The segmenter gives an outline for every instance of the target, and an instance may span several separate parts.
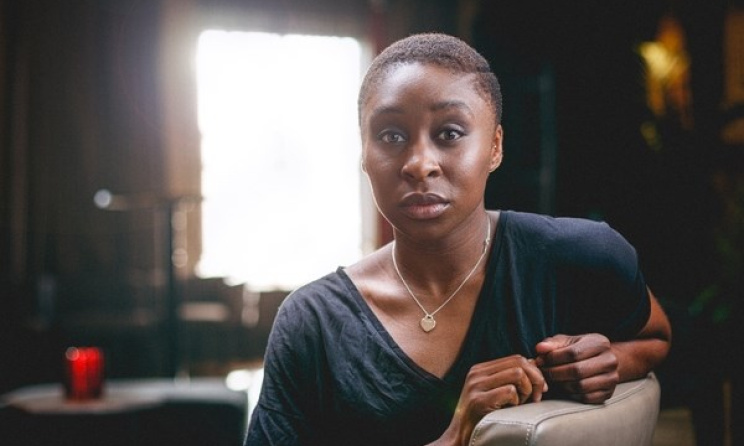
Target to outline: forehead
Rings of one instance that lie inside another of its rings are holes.
[[[456,104],[463,105],[474,113],[494,112],[487,98],[477,89],[475,74],[457,72],[447,68],[429,64],[424,64],[416,62],[397,65],[387,70],[370,90],[367,100],[361,110],[362,118],[368,118],[383,111],[393,109],[403,111],[420,109],[424,107],[431,107],[437,104]]]

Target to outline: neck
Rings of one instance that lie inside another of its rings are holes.
[[[474,268],[486,249],[486,239],[491,239],[490,216],[484,212],[476,214],[471,222],[466,223],[446,237],[435,241],[427,240],[413,240],[409,237],[397,234],[395,242],[390,248],[394,250],[399,270],[415,293],[425,296],[433,302],[437,302],[447,298],[452,292]],[[484,258],[477,266],[474,276],[481,272],[486,262]]]

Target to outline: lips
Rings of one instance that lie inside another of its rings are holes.
[[[428,219],[435,218],[442,214],[449,205],[449,203],[445,198],[433,193],[408,193],[401,201],[400,205],[404,213],[411,218],[418,219]]]

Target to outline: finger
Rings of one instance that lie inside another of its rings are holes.
[[[476,364],[471,367],[471,373],[479,373],[492,374],[502,370],[514,367],[522,367],[529,364],[529,360],[520,355],[512,355],[505,357],[496,359]]]
[[[508,385],[500,386],[483,393],[481,397],[481,407],[486,407],[486,412],[500,409],[506,407],[516,406],[520,404],[520,399],[519,392],[516,386],[509,384]]]
[[[513,367],[508,369],[499,371],[490,375],[483,375],[473,380],[474,384],[474,388],[486,392],[511,385],[516,389],[519,403],[526,401],[533,394],[533,388],[529,376],[522,367]]]
[[[582,337],[579,339],[557,348],[541,356],[543,365],[548,365],[552,366],[573,363],[595,357],[610,349],[610,342],[604,337],[598,338]]]
[[[546,338],[540,342],[536,346],[536,353],[539,355],[544,355],[554,350],[554,349],[563,347],[571,343],[571,337],[564,335],[559,334],[554,336]]]
[[[499,379],[507,379],[515,385],[519,394],[520,399],[520,403],[524,403],[531,399],[534,403],[542,400],[542,396],[547,390],[547,383],[541,371],[531,362],[525,367],[518,367],[510,370],[510,374],[505,374]]]
[[[597,392],[613,392],[619,380],[617,373],[606,373],[575,381],[568,381],[559,384],[566,394],[591,394]]]
[[[482,389],[488,389],[497,387],[507,384],[514,384],[518,391],[522,403],[531,398],[535,401],[541,401],[543,393],[547,391],[547,383],[541,371],[536,365],[534,360],[529,360],[519,355],[514,355],[498,359],[475,365],[471,369],[467,381]]]
[[[541,368],[552,363],[551,359],[547,357],[549,355],[554,351],[565,347],[574,342],[572,337],[559,334],[554,336],[546,338],[537,344],[535,348],[537,356],[535,360],[536,365]]]
[[[532,385],[532,392],[531,397],[534,402],[538,402],[542,400],[542,395],[548,391],[548,385],[544,375],[538,366],[535,360],[528,360],[529,366],[524,369],[529,378]]]
[[[539,367],[537,367],[536,361],[532,359],[527,360],[527,359],[520,357],[516,363],[516,367],[520,367],[525,373],[531,388],[531,393],[528,395],[522,395],[528,398],[531,397],[534,402],[542,400],[542,394],[548,391],[548,384],[542,372]],[[527,389],[526,383],[521,389]]]
[[[522,378],[517,384],[517,388],[519,395],[519,403],[521,404],[527,401],[533,394],[535,388],[531,379],[530,376],[525,369],[517,369],[522,371],[520,374]]]
[[[585,360],[547,367],[542,367],[541,370],[548,381],[553,382],[562,382],[577,381],[589,378],[595,376],[610,373],[616,373],[617,369],[617,359],[615,355],[608,352]]]

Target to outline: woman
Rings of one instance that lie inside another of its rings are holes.
[[[265,380],[246,440],[247,445],[282,444],[466,445],[474,426],[489,410],[541,400],[546,391],[588,403],[600,403],[610,397],[617,383],[643,376],[664,359],[670,344],[670,326],[661,308],[644,283],[633,248],[607,225],[578,219],[558,219],[526,213],[485,211],[483,196],[487,178],[502,160],[501,93],[487,62],[463,41],[441,34],[422,34],[398,41],[375,58],[362,84],[358,103],[363,144],[362,166],[369,179],[377,207],[394,229],[395,240],[358,262],[296,290],[282,305],[274,325],[265,360]]]

